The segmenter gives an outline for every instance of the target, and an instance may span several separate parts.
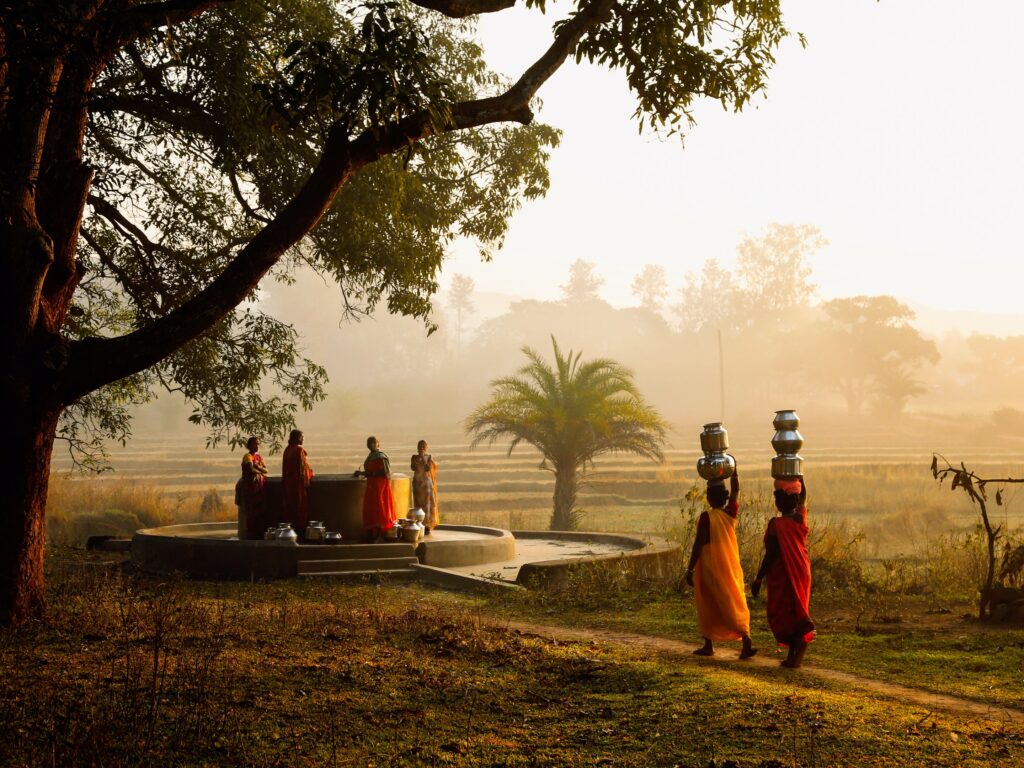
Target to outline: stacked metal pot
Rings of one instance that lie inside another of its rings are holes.
[[[804,443],[804,439],[798,430],[799,418],[796,412],[791,409],[777,411],[773,420],[775,431],[771,443],[777,454],[771,461],[771,474],[774,479],[791,479],[803,476],[803,459],[798,453]]]
[[[723,480],[729,478],[735,472],[735,459],[725,451],[729,449],[728,433],[721,422],[712,422],[704,425],[700,438],[701,448],[705,455],[697,461],[697,470],[700,477],[706,481]]]

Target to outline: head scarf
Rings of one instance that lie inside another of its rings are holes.
[[[779,478],[774,481],[774,488],[782,491],[788,495],[798,495],[801,491],[801,482],[799,479],[789,478]]]

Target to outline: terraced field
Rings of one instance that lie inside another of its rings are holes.
[[[927,469],[934,444],[912,438],[882,446],[877,436],[848,434],[833,443],[813,444],[803,451],[807,463],[812,514],[821,521],[850,520],[879,540],[886,539],[885,551],[908,550],[913,539],[974,525],[978,517],[961,493],[952,494],[936,485]],[[553,487],[552,475],[539,468],[541,457],[529,447],[520,447],[509,457],[504,446],[470,448],[465,435],[431,435],[431,450],[440,463],[439,480],[443,520],[450,523],[473,523],[519,529],[547,527]],[[681,502],[697,479],[694,467],[699,454],[694,437],[692,448],[669,448],[661,465],[629,456],[610,456],[589,470],[579,503],[585,512],[583,527],[592,530],[622,530],[664,535],[678,526]],[[127,481],[157,487],[181,510],[199,504],[200,497],[213,489],[229,507],[241,453],[224,448],[206,451],[200,439],[140,437],[110,453],[115,472],[73,482],[103,483]],[[320,474],[352,472],[366,455],[362,439],[340,440],[308,431],[306,443],[314,470]],[[732,452],[740,459],[744,493],[748,499],[770,492],[769,462],[772,452],[767,439],[733,441]],[[1013,447],[965,447],[949,458],[964,459],[973,470],[992,476],[1024,476],[1024,450]],[[395,471],[407,471],[407,460],[419,435],[393,436],[380,434]],[[1016,487],[1006,493],[1007,504],[995,509],[998,520],[1013,529],[1024,524],[1024,496],[1018,501]],[[265,456],[272,473],[281,465],[278,454]],[[55,456],[56,471],[69,469],[66,457]]]

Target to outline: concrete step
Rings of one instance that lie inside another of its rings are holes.
[[[418,577],[417,573],[411,566],[394,570],[365,570],[328,572],[300,573],[298,577],[308,579],[329,579],[333,581],[369,582],[390,581],[415,581]]]
[[[380,558],[403,557],[415,557],[416,546],[410,543],[382,543],[380,544],[354,544],[320,545],[300,544],[300,556],[306,561],[321,560],[373,559]]]
[[[319,560],[300,560],[297,564],[297,575],[307,575],[358,571],[399,570],[410,567],[418,563],[417,557],[412,556],[399,557]]]

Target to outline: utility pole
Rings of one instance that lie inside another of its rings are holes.
[[[717,332],[718,341],[719,359],[720,393],[720,420],[724,423],[726,418],[725,397],[724,370],[724,351],[722,339],[722,332],[720,327]]]

